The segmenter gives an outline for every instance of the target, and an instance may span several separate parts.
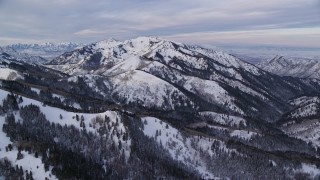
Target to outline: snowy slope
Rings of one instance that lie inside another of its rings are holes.
[[[123,97],[127,97],[126,99],[127,103],[131,103],[139,101],[142,101],[145,106],[150,107],[154,106],[157,107],[162,107],[168,110],[174,110],[176,106],[194,106],[187,96],[186,96],[173,86],[170,84],[156,77],[144,72],[140,71],[134,71],[125,73],[112,78],[112,83],[116,84],[114,90],[118,95]],[[178,104],[174,102],[176,99],[180,99],[183,101],[178,102]]]
[[[315,78],[319,79],[320,77],[320,63],[319,59],[297,58],[289,58],[281,56],[277,56],[273,58],[262,62],[257,65],[259,67],[269,72],[282,76],[289,76],[303,78]]]
[[[286,121],[282,126],[283,131],[290,136],[301,139],[309,143],[312,143],[313,146],[320,147],[320,123],[319,119],[320,115],[320,98],[317,96],[304,96],[293,99],[288,102],[296,108],[289,112],[283,117]]]
[[[238,107],[234,104],[234,98],[230,97],[230,96],[226,90],[221,87],[218,83],[214,81],[204,80],[194,77],[192,77],[186,81],[184,85],[184,88],[188,90],[205,98],[208,98],[209,101],[214,102],[217,104],[224,105],[228,106],[231,109],[235,112],[239,113],[240,114],[244,114],[244,112]]]
[[[256,67],[244,61],[242,61],[237,58],[233,56],[228,54],[221,51],[215,51],[210,49],[200,48],[202,47],[193,46],[192,48],[196,51],[209,57],[217,61],[223,65],[227,67],[239,68],[243,68],[244,70],[248,71],[253,74],[257,75],[261,75],[262,71],[261,71]]]
[[[233,70],[240,68],[242,68],[256,75],[260,75],[259,69],[249,64],[223,52],[210,50],[194,46],[186,46],[186,45],[155,37],[138,37],[138,38],[121,42],[113,39],[104,41],[89,45],[69,53],[67,53],[58,57],[49,63],[51,65],[61,65],[57,67],[64,67],[63,71],[67,72],[70,74],[86,74],[90,68],[96,74],[102,73],[98,69],[108,70],[115,66],[119,65],[125,61],[127,62],[123,64],[128,64],[129,59],[134,65],[121,66],[128,70],[132,70],[132,68],[138,68],[141,66],[135,66],[137,59],[141,59],[143,57],[150,59],[157,60],[163,63],[178,69],[182,69],[176,64],[174,64],[175,58],[181,59],[186,64],[191,67],[198,69],[207,70],[209,63],[208,58],[222,67],[220,68],[234,68]],[[100,65],[98,66],[90,66],[90,64]],[[49,66],[54,68],[57,66]]]
[[[206,166],[205,159],[200,155],[199,150],[200,149],[208,155],[214,157],[215,153],[211,148],[212,143],[219,140],[217,140],[206,138],[202,138],[200,139],[196,137],[190,136],[186,136],[181,133],[175,128],[159,119],[152,117],[145,117],[141,119],[144,124],[143,130],[144,134],[155,139],[157,143],[161,144],[170,154],[172,158],[173,158],[190,167],[194,168],[206,179],[211,179],[216,178],[212,172],[208,171]],[[220,149],[221,149],[227,152],[235,151],[227,148],[223,142],[219,141],[221,146]]]
[[[4,67],[0,67],[0,79],[5,80],[9,80],[11,81],[19,79],[23,79],[23,75],[21,75],[21,73],[15,70],[8,68]]]
[[[13,144],[9,137],[7,137],[5,133],[2,131],[2,127],[5,122],[5,116],[0,115],[0,128],[1,126],[0,133],[0,159],[6,158],[8,160],[12,163],[13,167],[17,165],[22,167],[24,171],[32,171],[33,175],[33,177],[37,180],[44,179],[50,175],[50,179],[58,179],[52,174],[51,170],[50,170],[46,172],[44,166],[44,165],[41,160],[41,157],[36,158],[34,153],[30,154],[28,152],[24,151],[20,152],[23,154],[23,159],[17,160],[17,156],[18,150],[15,146],[12,151],[10,151],[6,152],[6,146],[8,146],[8,144]],[[0,102],[4,101],[3,100],[9,93],[5,91],[1,90],[0,91]],[[18,114],[15,115],[18,116]]]
[[[314,146],[320,148],[320,124],[319,119],[312,119],[310,120],[303,120],[298,123],[294,122],[295,121],[286,124],[282,126],[283,131],[290,136],[300,139],[312,144]]]
[[[248,131],[240,130],[235,130],[231,133],[230,134],[231,137],[235,137],[246,140],[251,140],[252,137],[257,135],[257,133]]]
[[[320,98],[317,96],[303,96],[288,101],[293,107],[294,105],[294,109],[289,112],[285,115],[285,118],[290,119],[304,119],[310,117],[319,116],[320,114]]]
[[[303,106],[296,109],[291,112],[289,116],[292,118],[300,118],[312,116],[316,115],[320,112],[318,112],[320,108],[319,104],[317,103],[310,103],[308,104]]]
[[[123,42],[112,39],[107,40],[98,42],[94,44],[89,45],[69,53],[66,53],[56,58],[49,63],[49,67],[60,69],[69,74],[84,74],[89,73],[110,75],[114,74],[112,73],[117,67],[122,69],[120,72],[125,72],[139,68],[139,62],[143,55],[148,52],[158,44],[155,43],[161,40],[154,38],[138,38],[133,40],[128,40]],[[106,70],[110,70],[106,73],[105,72]]]
[[[105,79],[100,76],[85,76],[84,78],[89,87],[106,98],[110,98],[117,103],[122,104],[133,104],[141,106],[147,108],[153,108],[161,110],[173,110],[185,107],[190,107],[197,108],[190,98],[188,97],[171,84],[163,80],[145,72],[138,70],[134,70]],[[72,77],[67,80],[70,81],[76,82],[78,81],[77,77]],[[102,85],[105,88],[101,88]],[[100,90],[102,89],[108,89],[106,90]]]
[[[95,134],[98,135],[98,131],[100,127],[104,125],[97,121],[97,117],[103,118],[108,117],[110,120],[110,122],[106,122],[106,126],[111,126],[110,132],[126,132],[127,129],[125,127],[118,112],[109,111],[102,113],[91,114],[85,113],[79,113],[69,112],[55,107],[45,106],[40,102],[27,98],[23,97],[23,102],[18,106],[23,107],[31,104],[39,106],[42,113],[44,113],[47,119],[48,120],[53,123],[59,124],[63,126],[73,126],[81,130],[80,122],[75,119],[76,115],[84,118],[84,122],[86,127],[86,130]],[[51,174],[51,179],[57,179],[50,171],[45,172],[44,165],[41,160],[41,157],[37,158],[34,157],[34,154],[28,154],[28,152],[22,151],[24,158],[20,160],[16,160],[18,150],[15,148],[11,151],[5,153],[5,148],[9,143],[13,144],[10,140],[2,130],[2,127],[5,121],[5,116],[0,116],[0,155],[0,159],[4,158],[6,157],[13,165],[17,165],[22,166],[24,170],[32,171],[33,177],[37,180],[44,179]],[[122,136],[113,136],[110,133],[110,140],[112,136],[114,143],[115,142],[121,142],[123,147],[119,151],[123,149],[126,159],[128,159],[130,155],[130,150],[131,142],[130,138],[125,141]],[[9,92],[0,89],[0,103],[8,96]],[[17,121],[21,121],[20,117],[19,112],[15,112],[15,117]],[[59,139],[55,139],[55,141],[59,141]],[[61,120],[60,115],[63,115]]]
[[[289,101],[290,104],[294,106],[303,106],[307,104],[314,103],[320,103],[320,98],[316,96],[315,97],[301,96],[303,97],[296,98],[292,100]]]
[[[244,127],[247,124],[245,119],[241,117],[233,116],[228,115],[219,113],[211,112],[205,111],[207,112],[199,112],[199,116],[200,115],[202,120],[214,122],[223,125],[234,126],[239,127],[241,123]]]
[[[251,82],[256,82],[259,77],[268,76],[267,73],[250,64],[240,60],[235,57],[220,51],[216,51],[195,46],[190,46],[155,37],[137,37],[139,38],[123,41],[119,41],[111,39],[94,43],[64,54],[56,58],[46,65],[47,67],[55,69],[71,75],[86,75],[90,74],[102,76],[107,80],[107,89],[112,89],[111,93],[116,89],[117,96],[122,96],[123,102],[130,103],[133,95],[136,100],[148,101],[149,98],[141,99],[140,96],[151,96],[155,92],[151,89],[168,89],[168,84],[162,87],[156,83],[152,83],[149,81],[158,81],[159,78],[167,82],[176,88],[185,90],[197,96],[204,101],[221,107],[225,107],[231,112],[238,114],[245,114],[244,110],[237,105],[235,95],[227,90],[225,86],[229,86],[233,89],[240,90],[244,93],[259,99],[262,101],[268,102],[273,93],[267,92],[270,87],[265,80],[259,84],[259,89]],[[152,102],[144,104],[146,106],[158,106],[162,99],[156,98]],[[107,94],[111,92],[106,92],[96,85],[94,88],[97,92],[101,91]],[[136,73],[138,69],[147,73]],[[95,82],[87,82],[90,86],[95,84]],[[145,85],[140,86],[143,80]],[[250,109],[258,109],[256,106]],[[136,92],[127,94],[132,91]],[[140,89],[137,91],[133,89]]]

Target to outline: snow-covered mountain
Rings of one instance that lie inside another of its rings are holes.
[[[0,59],[10,60],[14,60],[23,62],[27,62],[31,64],[43,64],[47,62],[48,62],[48,60],[43,58],[40,56],[33,56],[29,54],[25,53],[19,53],[13,49],[8,47],[1,48],[0,46]]]
[[[320,91],[320,81],[316,79],[304,79],[274,75],[224,52],[178,43],[155,37],[141,37],[131,40],[119,41],[112,39],[91,44],[63,54],[44,66],[17,61],[9,55],[4,54],[0,61],[0,106],[0,176],[21,178],[31,176],[37,179],[120,179],[281,179],[303,178],[316,179],[320,176],[319,147],[317,129],[319,123],[313,118],[317,117]],[[25,163],[30,160],[37,162],[33,164]],[[303,121],[298,121],[301,116]]]
[[[24,59],[28,61],[30,63],[43,64],[64,53],[67,52],[71,51],[82,46],[82,44],[68,42],[66,43],[61,43],[53,44],[55,43],[34,44],[14,44],[2,47],[2,51],[3,51],[19,59]]]
[[[289,58],[282,56],[275,56],[274,58],[264,61],[258,64],[257,66],[269,72],[282,76],[289,76],[303,78],[315,78],[320,79],[320,59],[299,58],[295,58],[291,57]]]
[[[272,121],[276,121],[277,117],[289,107],[281,103],[279,99],[285,100],[293,95],[298,95],[302,90],[308,87],[311,92],[315,88],[303,82],[295,82],[295,88],[288,91],[287,86],[293,86],[285,80],[270,74],[250,64],[223,52],[207,49],[197,46],[191,46],[155,37],[140,37],[132,40],[120,41],[112,39],[94,43],[64,54],[54,59],[46,66],[73,76],[70,80],[76,82],[78,77],[82,75],[84,82],[106,99],[127,105],[132,103],[144,107],[154,107],[161,109],[173,110],[187,108],[210,110],[222,109],[236,115],[251,115]],[[273,115],[267,112],[271,109],[275,109]],[[206,104],[211,104],[210,109]]]
[[[177,65],[171,65],[169,64],[174,64],[174,58],[180,58],[191,66],[201,70],[206,70],[208,67],[208,63],[205,58],[211,58],[215,62],[230,68],[241,68],[249,71],[253,73],[258,72],[257,68],[235,58],[225,53],[202,48],[195,46],[189,46],[156,37],[139,37],[135,39],[123,41],[118,41],[114,39],[111,39],[95,43],[64,54],[52,60],[49,64],[54,65],[62,65],[58,67],[63,71],[73,75],[90,73],[91,74],[110,76],[116,75],[121,73],[142,68],[153,62],[152,60],[167,64],[174,68],[181,70],[181,68]],[[228,69],[224,69],[224,71],[228,71]]]
[[[282,125],[282,129],[290,136],[303,140],[316,147],[320,147],[320,120],[319,122],[320,114],[320,96],[301,96],[303,97],[294,98],[288,102],[294,106],[292,110],[283,115],[282,121],[280,121]]]

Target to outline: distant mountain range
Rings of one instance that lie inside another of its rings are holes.
[[[61,43],[53,44],[55,43],[34,44],[14,44],[6,46],[1,47],[0,52],[3,52],[15,57],[16,58],[22,60],[22,61],[27,60],[31,63],[41,64],[45,63],[62,54],[66,52],[71,51],[77,48],[82,46],[82,44],[80,44],[68,42],[69,43]]]
[[[19,61],[26,62],[33,64],[43,64],[47,62],[48,62],[48,60],[40,56],[34,56],[27,53],[20,53],[11,48],[7,47],[0,47],[0,58],[7,59],[14,59]]]
[[[279,56],[275,56],[274,58],[260,62],[260,63],[256,65],[266,71],[282,76],[289,76],[303,78],[315,78],[320,79],[320,58],[318,59],[302,58],[298,58]]]
[[[265,46],[221,46],[220,49],[224,50],[224,51],[237,57],[248,62],[255,64],[261,63],[263,61],[271,59],[278,55],[279,56],[283,56],[289,58],[297,58],[316,59],[320,59],[320,48],[297,47]]]

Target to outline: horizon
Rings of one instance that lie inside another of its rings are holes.
[[[0,46],[19,43],[26,44],[51,42],[55,43],[64,42],[71,42],[87,44],[106,39],[113,38],[121,40],[130,39],[140,36],[156,36],[188,44],[223,46],[262,46],[295,47],[316,48],[320,47],[320,1],[312,0],[305,2],[298,0],[290,0],[258,2],[251,0],[232,0],[225,2],[202,0],[195,2],[185,2],[181,0],[153,1],[141,0],[114,2],[106,2],[102,0],[89,1],[85,0],[80,1],[72,0],[57,0],[50,2],[45,2],[38,0],[22,0],[10,1],[0,0]]]
[[[50,41],[30,42],[21,42],[11,43],[0,45],[0,47],[3,47],[15,45],[43,45],[50,44],[54,45],[71,44],[84,45],[84,46],[92,44],[103,41],[106,41],[110,39],[114,39],[118,41],[124,41],[134,39],[141,37],[155,37],[174,42],[178,43],[182,43],[188,45],[195,45],[210,49],[215,48],[226,48],[247,49],[260,49],[264,48],[277,49],[282,49],[280,48],[291,50],[297,50],[295,49],[302,50],[319,50],[320,48],[320,47],[298,46],[300,45],[286,45],[266,44],[240,44],[242,43],[237,44],[221,43],[220,44],[216,43],[217,44],[200,43],[184,42],[175,40],[171,40],[168,38],[163,37],[159,36],[136,36],[138,37],[133,37],[129,39],[124,39],[122,40],[111,37],[107,39],[103,39],[91,42],[86,43],[73,41],[64,41],[56,42]]]

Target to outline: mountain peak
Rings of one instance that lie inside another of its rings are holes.
[[[260,75],[259,69],[226,53],[199,47],[200,46],[190,46],[180,43],[175,42],[158,37],[152,37],[142,36],[136,38],[123,41],[120,41],[113,39],[104,40],[64,54],[56,58],[48,64],[56,66],[51,68],[63,67],[65,72],[72,74],[83,74],[90,73],[108,76],[126,72],[143,68],[156,61],[165,65],[178,69],[183,70],[180,64],[188,64],[189,68],[198,69],[206,72],[213,62],[217,64],[224,71],[232,71],[232,73],[226,72],[232,76],[236,76],[240,77],[240,74],[235,75],[235,70],[230,69],[240,68],[250,72],[256,75]]]

